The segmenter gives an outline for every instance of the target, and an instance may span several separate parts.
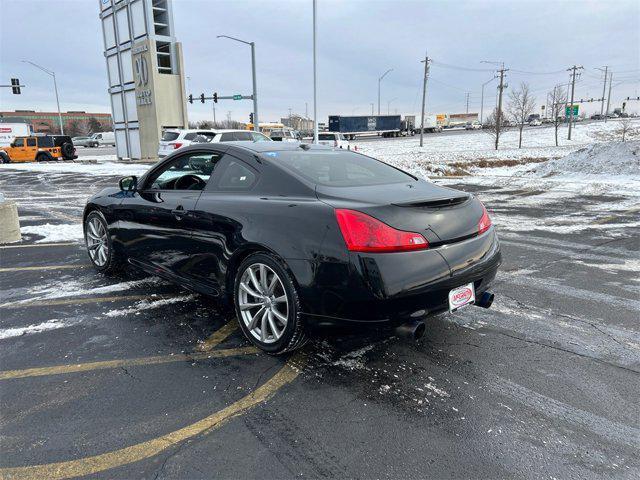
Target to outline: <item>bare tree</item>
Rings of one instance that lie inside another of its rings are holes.
[[[507,107],[507,111],[519,130],[519,149],[522,145],[522,138],[524,126],[527,121],[529,116],[533,113],[535,105],[535,98],[531,95],[529,86],[526,82],[522,82],[517,90],[512,90],[509,95],[509,102]]]
[[[504,120],[504,114],[502,115],[502,119],[501,124],[499,130],[497,125],[498,111],[496,107],[484,120],[482,127],[484,132],[488,133],[492,139],[492,143],[497,143],[496,140],[500,135],[506,131],[508,126]]]
[[[87,121],[87,127],[88,133],[92,133],[101,132],[102,130],[102,125],[99,120],[95,117],[90,117]]]
[[[551,117],[554,127],[555,141],[555,145],[558,146],[558,131],[563,119],[561,115],[564,111],[567,100],[567,91],[558,85],[546,95],[549,103],[549,109],[551,113]]]
[[[632,130],[632,122],[631,118],[626,117],[628,118],[623,118],[619,121],[620,127],[617,132],[621,134],[621,141],[624,142],[626,141],[626,137],[628,133]]]

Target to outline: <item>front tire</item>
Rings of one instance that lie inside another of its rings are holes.
[[[7,153],[3,151],[1,152],[0,153],[0,163],[2,164],[6,164],[10,163],[10,159]]]
[[[296,287],[280,259],[270,253],[256,253],[247,257],[239,266],[234,280],[234,304],[239,324],[245,336],[256,346],[269,354],[280,354],[302,347],[307,341],[301,313],[300,303]]]
[[[84,237],[88,255],[94,267],[101,273],[112,273],[118,270],[122,264],[113,246],[106,220],[101,212],[94,210],[87,215],[84,224]]]

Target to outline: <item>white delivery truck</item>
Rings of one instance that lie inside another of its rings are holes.
[[[0,146],[9,146],[15,137],[25,137],[33,135],[33,129],[31,124],[23,123],[0,123]]]
[[[115,141],[115,136],[114,132],[98,132],[91,135],[92,146],[98,146],[111,145],[115,146],[116,142]]]

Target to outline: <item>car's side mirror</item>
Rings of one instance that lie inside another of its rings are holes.
[[[10,145],[10,147],[15,148],[16,145],[15,142],[11,142]]]
[[[138,180],[136,176],[126,176],[128,177],[124,177],[119,180],[119,188],[123,191],[136,191],[137,189],[138,184]]]

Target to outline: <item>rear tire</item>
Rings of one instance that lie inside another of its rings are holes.
[[[308,341],[301,315],[301,308],[297,289],[283,262],[273,254],[260,252],[248,256],[240,265],[236,273],[234,284],[234,304],[239,325],[247,339],[260,349],[270,354],[280,354],[300,348]]]
[[[35,159],[38,162],[48,161],[52,161],[54,160],[52,156],[49,154],[45,152],[42,152],[38,154]]]
[[[102,213],[96,209],[88,214],[84,222],[84,231],[85,243],[88,255],[94,267],[101,273],[113,273],[121,269],[123,262],[119,255],[114,249],[111,237],[106,220]]]
[[[10,159],[7,153],[3,151],[1,151],[0,154],[0,163],[5,164],[6,164],[10,163]]]

